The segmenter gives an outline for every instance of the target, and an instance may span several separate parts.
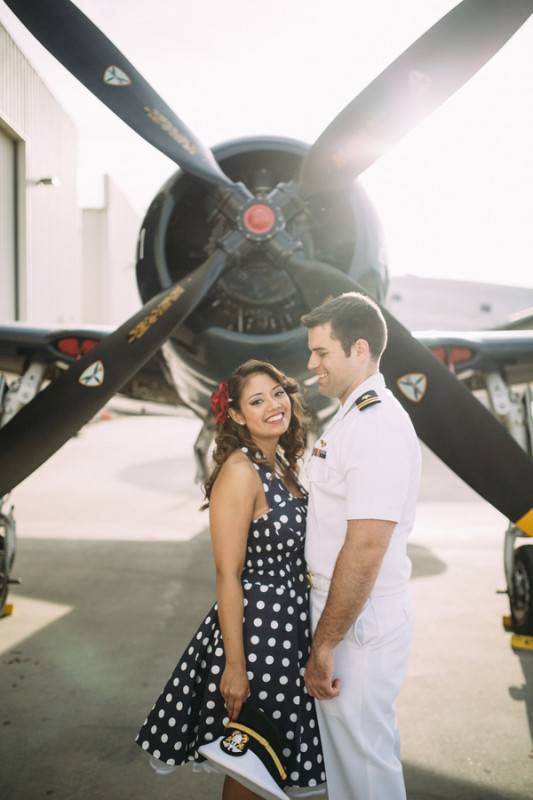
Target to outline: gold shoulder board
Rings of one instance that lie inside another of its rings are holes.
[[[355,404],[359,411],[362,411],[370,406],[382,402],[374,390],[369,390],[356,399]]]

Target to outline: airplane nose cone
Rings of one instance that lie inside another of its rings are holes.
[[[243,216],[243,222],[246,230],[255,235],[261,235],[270,232],[274,226],[276,221],[276,217],[272,208],[266,204],[256,203],[247,208]]]

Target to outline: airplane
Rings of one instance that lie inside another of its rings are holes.
[[[271,361],[301,382],[316,432],[335,406],[320,394],[306,371],[307,337],[299,316],[328,298],[346,291],[365,291],[381,304],[389,329],[389,344],[381,365],[388,384],[410,415],[420,438],[453,470],[511,521],[505,536],[505,569],[511,613],[507,623],[517,646],[533,646],[533,547],[515,545],[519,537],[533,536],[533,482],[531,396],[533,337],[528,331],[420,332],[413,336],[384,308],[388,279],[380,222],[370,199],[356,179],[390,147],[471,78],[533,13],[533,0],[463,0],[416,41],[342,110],[311,147],[283,137],[258,137],[235,140],[209,151],[107,38],[70,0],[50,0],[45,5],[26,0],[5,0],[8,6],[51,53],[118,116],[179,166],[150,204],[138,237],[136,275],[143,307],[116,330],[100,326],[45,328],[18,322],[0,326],[0,370],[22,376],[14,381],[0,380],[0,608],[5,607],[15,553],[15,522],[12,510],[7,510],[9,492],[59,448],[118,391],[135,398],[185,404],[204,421],[194,449],[200,478],[207,472],[207,452],[215,430],[210,408],[211,393],[236,365],[253,356]],[[489,410],[471,392],[486,389]]]

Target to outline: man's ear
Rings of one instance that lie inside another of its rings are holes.
[[[228,414],[232,420],[241,426],[245,424],[245,422],[244,418],[241,413],[235,410],[230,408],[229,410],[228,408]]]
[[[363,357],[366,358],[370,358],[370,350],[369,345],[367,340],[363,338],[358,338],[352,345],[352,354],[354,354],[359,358]]]

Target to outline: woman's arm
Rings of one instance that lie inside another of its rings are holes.
[[[224,644],[226,666],[221,681],[220,687],[230,719],[236,719],[249,693],[243,638],[243,595],[241,576],[246,554],[247,537],[258,490],[260,484],[249,463],[236,455],[225,463],[213,487],[210,500],[210,527],[216,574],[218,613]]]

